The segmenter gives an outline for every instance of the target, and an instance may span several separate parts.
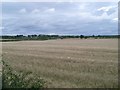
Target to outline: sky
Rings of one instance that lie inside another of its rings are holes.
[[[118,3],[116,2],[3,2],[2,5],[2,19],[2,24],[0,28],[1,31],[2,29],[2,34],[5,35],[14,35],[21,34],[25,35],[34,34],[43,34],[56,35],[54,34],[61,35],[107,35],[113,35],[118,34]]]

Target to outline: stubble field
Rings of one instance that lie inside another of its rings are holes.
[[[52,88],[97,88],[95,87],[100,88],[104,87],[108,88],[117,87],[118,83],[118,40],[116,39],[65,39],[61,40],[56,40],[36,41],[25,41],[7,42],[3,42],[2,45],[2,50],[3,60],[9,64],[12,68],[18,72],[20,71],[24,71],[24,72],[28,71],[32,72],[33,76],[37,74],[39,76],[45,80],[47,84],[47,87]]]

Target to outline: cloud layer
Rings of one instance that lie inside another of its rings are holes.
[[[82,35],[80,34],[89,35],[93,35],[93,34],[97,35],[102,34],[106,35],[111,34],[117,34],[118,32],[118,25],[117,27],[118,18],[117,13],[118,15],[117,3],[103,2],[88,2],[84,3],[80,2],[79,3],[73,2],[50,2],[52,3],[44,2],[41,2],[37,3],[3,3],[3,27],[5,28],[2,28],[3,32],[3,34],[22,34],[26,35],[31,34],[54,34],[67,35]]]

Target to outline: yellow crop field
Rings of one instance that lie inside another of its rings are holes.
[[[36,75],[40,76],[46,83],[47,87],[50,88],[103,88],[108,88],[117,87],[118,85],[118,40],[116,39],[60,39],[56,40],[36,41],[23,41],[7,42],[3,42],[2,45],[2,55],[3,61],[7,62],[16,72],[22,71],[25,72],[29,71],[32,73],[33,77]]]

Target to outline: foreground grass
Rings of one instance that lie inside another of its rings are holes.
[[[39,77],[35,76],[33,77],[31,72],[22,72],[24,71],[19,72],[19,73],[15,71],[8,65],[4,62],[3,63],[3,71],[2,75],[3,73],[2,78],[2,86],[3,90],[5,88],[41,88],[45,87],[45,82]]]

